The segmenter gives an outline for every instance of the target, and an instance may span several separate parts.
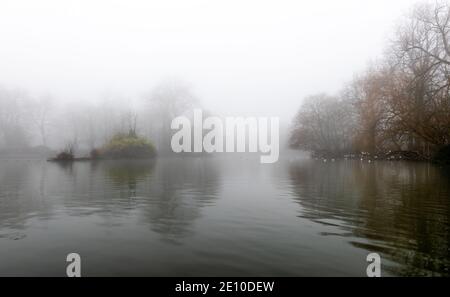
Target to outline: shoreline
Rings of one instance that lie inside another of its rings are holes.
[[[450,165],[450,162],[447,160],[439,160],[435,158],[431,158],[425,157],[416,152],[410,151],[391,151],[383,153],[373,154],[364,152],[358,153],[322,153],[312,152],[310,157],[317,160],[321,159],[325,161],[332,160],[357,160],[373,162],[378,161],[398,161],[419,162],[435,164],[440,165]]]

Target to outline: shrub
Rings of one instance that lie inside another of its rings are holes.
[[[68,146],[66,149],[61,152],[56,156],[55,160],[60,161],[73,161],[74,159],[74,155],[72,146]]]
[[[156,156],[156,150],[151,142],[134,134],[133,132],[129,134],[118,134],[113,137],[98,153],[102,158],[111,159],[131,159],[148,158],[152,158]]]

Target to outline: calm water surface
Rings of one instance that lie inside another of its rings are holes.
[[[0,160],[0,276],[65,276],[66,254],[73,252],[81,254],[83,276],[365,276],[367,253],[376,252],[382,256],[382,275],[450,275],[450,170],[423,163],[371,163],[355,161],[323,162],[308,159],[286,158],[273,165],[261,165],[256,158],[238,157],[237,159],[193,158],[159,159],[154,162],[117,162],[77,163],[65,166],[41,161]]]

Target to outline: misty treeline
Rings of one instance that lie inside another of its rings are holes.
[[[37,152],[44,153],[69,147],[78,153],[87,152],[106,143],[115,135],[131,133],[138,134],[151,140],[161,154],[170,149],[171,121],[174,117],[187,112],[197,106],[198,101],[193,94],[189,85],[181,80],[171,79],[162,82],[138,98],[131,98],[114,95],[106,95],[91,101],[83,100],[73,102],[62,98],[55,98],[50,95],[38,96],[32,96],[23,90],[0,87],[0,153]]]
[[[313,152],[319,155],[331,155],[340,156],[351,153],[363,153],[377,154],[392,151],[404,151],[415,152],[421,156],[428,158],[449,146],[450,142],[450,9],[449,2],[440,2],[433,4],[419,4],[414,7],[409,15],[398,25],[382,58],[359,75],[352,81],[337,95],[318,94],[305,99],[294,121],[290,142],[291,147]]]

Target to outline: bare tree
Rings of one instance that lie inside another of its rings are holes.
[[[318,94],[320,95],[311,96],[305,99],[301,107],[294,120],[293,128],[291,134],[290,147],[327,155],[347,152],[352,149],[353,138],[356,123],[352,107],[349,101],[343,101],[325,94]]]
[[[371,67],[365,74],[355,79],[345,91],[345,96],[353,105],[358,115],[358,130],[355,136],[355,144],[358,149],[366,152],[373,153],[381,149],[383,138],[383,132],[387,129],[385,120],[387,115],[385,86],[390,77],[385,69],[378,69]]]
[[[150,133],[154,133],[153,137],[157,142],[160,152],[168,152],[170,147],[170,137],[172,133],[170,126],[171,121],[176,117],[184,113],[195,106],[199,102],[193,94],[188,84],[179,80],[168,80],[159,84],[148,94],[144,98],[148,105],[148,113],[147,113],[149,129]]]
[[[0,143],[3,143],[3,146],[10,148],[18,148],[28,146],[28,141],[27,134],[30,132],[26,130],[25,117],[25,106],[27,105],[28,97],[24,91],[18,89],[12,90],[0,87]]]
[[[31,122],[36,128],[40,137],[42,145],[46,147],[48,146],[48,129],[51,124],[50,118],[50,114],[52,110],[54,103],[54,99],[50,95],[46,95],[39,98],[35,100],[30,100],[28,108],[29,112],[29,118]]]
[[[397,86],[391,86],[391,89],[398,88],[392,94],[389,106],[396,115],[397,126],[401,126],[409,132],[408,148],[427,154],[431,146],[435,147],[448,144],[449,140],[450,124],[449,120],[450,60],[449,42],[450,34],[450,7],[448,2],[439,2],[434,5],[428,4],[422,4],[415,7],[412,13],[398,30],[392,49],[395,73]]]

